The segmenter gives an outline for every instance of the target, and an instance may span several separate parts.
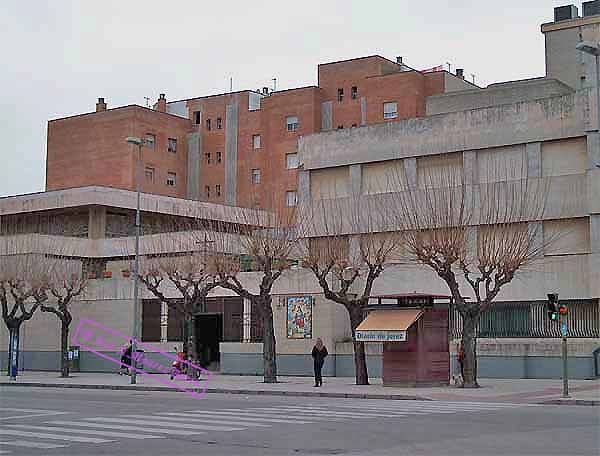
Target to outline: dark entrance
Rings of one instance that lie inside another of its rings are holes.
[[[219,344],[223,339],[223,314],[219,313],[205,313],[196,315],[195,322],[195,327],[198,353],[202,367],[212,370],[217,370],[219,365],[220,357]]]

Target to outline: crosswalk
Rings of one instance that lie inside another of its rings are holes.
[[[24,449],[39,450],[38,454],[45,454],[44,450],[58,449],[74,444],[102,445],[129,440],[159,439],[204,434],[211,432],[238,432],[249,430],[256,432],[277,426],[321,424],[325,422],[387,419],[406,419],[423,415],[446,414],[467,414],[498,411],[513,408],[535,406],[530,404],[483,403],[479,402],[401,401],[365,400],[347,402],[342,400],[334,404],[312,403],[304,404],[298,403],[260,407],[213,409],[200,409],[142,414],[130,413],[113,416],[101,416],[65,419],[58,419],[40,411],[40,416],[48,415],[38,424],[0,422],[0,454],[6,454]]]

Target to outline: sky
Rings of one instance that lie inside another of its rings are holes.
[[[375,54],[394,60],[402,55],[405,63],[416,69],[425,69],[450,62],[451,69],[464,68],[466,77],[480,85],[544,75],[544,42],[539,25],[553,20],[553,8],[571,2],[547,0],[436,0],[424,2],[401,0],[306,0],[284,1],[238,0],[216,1],[197,0],[43,1],[2,0],[0,7],[0,42],[3,48],[0,75],[0,135],[4,138],[0,152],[0,196],[44,191],[47,120],[93,111],[98,97],[104,97],[109,108],[129,104],[146,105],[146,96],[154,103],[160,93],[165,93],[169,101],[229,91],[231,77],[234,90],[253,89],[271,85],[277,77],[277,90],[316,84],[317,64]]]

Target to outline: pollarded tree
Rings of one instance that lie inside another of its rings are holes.
[[[477,388],[476,331],[480,317],[492,305],[502,288],[513,280],[518,273],[540,257],[544,242],[539,221],[543,219],[549,187],[548,181],[541,178],[527,178],[526,172],[512,176],[511,180],[489,179],[491,183],[472,185],[465,184],[461,172],[456,172],[451,165],[442,162],[435,172],[422,173],[420,185],[396,194],[392,208],[398,228],[404,230],[406,249],[415,261],[432,269],[448,286],[455,306],[463,319],[462,342],[464,350],[464,387]],[[486,171],[492,176],[508,175],[497,168]]]
[[[84,277],[81,261],[67,258],[53,257],[45,260],[51,265],[43,299],[39,302],[41,311],[55,314],[61,323],[61,377],[69,377],[69,360],[68,356],[69,336],[69,331],[72,320],[72,315],[70,309],[73,300],[82,295],[86,288],[88,282],[86,277]],[[53,298],[47,300],[46,296],[48,291]]]
[[[364,341],[356,341],[356,329],[363,320],[374,283],[387,268],[395,264],[401,259],[402,233],[394,230],[390,230],[389,219],[385,197],[365,196],[361,197],[323,199],[304,203],[301,220],[306,226],[304,233],[311,236],[304,245],[303,266],[311,270],[323,291],[325,298],[344,306],[349,315],[353,341],[356,385],[365,385],[369,384]]]

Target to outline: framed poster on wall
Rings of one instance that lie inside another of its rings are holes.
[[[312,310],[313,300],[312,296],[297,296],[295,297],[287,297],[287,338],[292,339],[312,339]]]

